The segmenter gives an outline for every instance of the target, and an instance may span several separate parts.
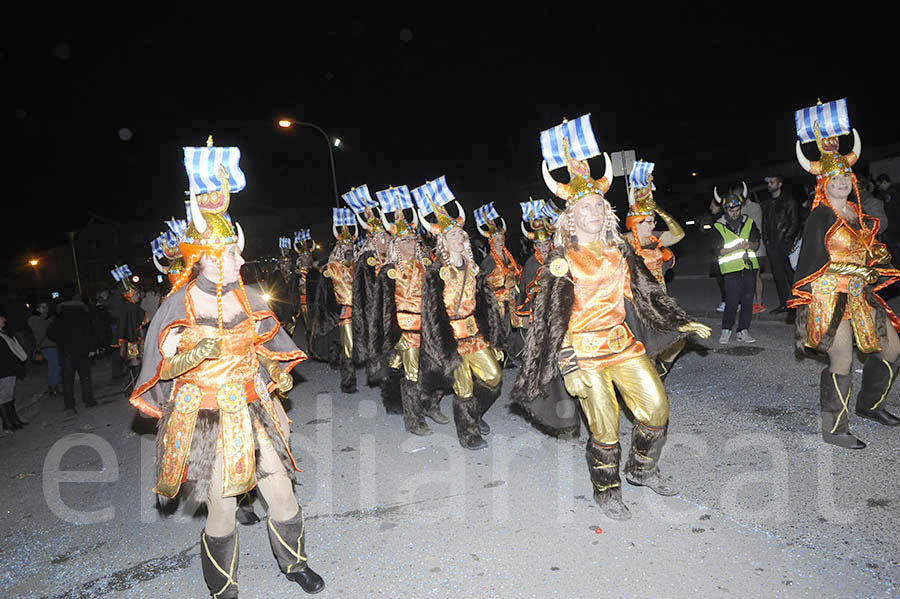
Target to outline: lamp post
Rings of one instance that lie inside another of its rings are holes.
[[[74,241],[75,235],[75,231],[70,231],[72,232],[68,232],[73,258],[77,287],[79,295],[83,296],[78,265],[77,258]]]
[[[307,122],[302,122],[286,118],[278,120],[278,126],[284,129],[288,129],[295,125],[310,127],[316,130],[322,135],[326,142],[328,148],[331,170],[333,189],[335,200],[335,205],[339,207],[340,205],[336,182],[336,175],[333,151],[333,147],[340,147],[341,141],[338,137],[332,142],[327,133],[317,125]]]

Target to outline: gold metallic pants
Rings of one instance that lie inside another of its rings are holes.
[[[496,388],[502,381],[502,371],[493,352],[492,347],[461,356],[463,362],[453,371],[453,392],[461,398],[467,398],[472,396],[474,392],[473,375],[492,388]]]
[[[603,444],[614,444],[618,442],[619,410],[615,392],[618,387],[626,406],[630,409],[636,420],[651,427],[659,428],[664,426],[668,420],[669,408],[667,397],[662,383],[651,360],[645,354],[611,366],[596,370],[585,370],[591,384],[586,390],[586,396],[578,398],[585,413],[591,433],[596,441]]]
[[[347,323],[339,325],[340,333],[340,341],[344,357],[348,359],[352,359],[353,353],[353,344],[352,323],[348,321]]]
[[[405,378],[413,382],[418,382],[418,376],[419,348],[415,347],[409,347],[405,339],[401,338],[395,346],[395,352],[389,361],[388,366],[393,369],[398,370],[402,367],[405,374]]]

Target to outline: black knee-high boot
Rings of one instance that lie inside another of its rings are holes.
[[[659,469],[659,461],[662,449],[666,441],[667,429],[667,424],[659,428],[651,427],[635,420],[632,433],[632,443],[628,459],[625,466],[626,480],[631,484],[638,486],[646,486],[658,494],[665,496],[677,495],[678,491],[673,481],[666,477],[661,476]]]
[[[301,508],[295,516],[289,520],[281,522],[277,522],[268,517],[268,531],[271,548],[281,570],[289,580],[296,582],[304,591],[311,594],[320,592],[324,587],[324,581],[318,574],[309,567],[305,550],[305,543],[304,539],[305,527]]]
[[[405,429],[410,433],[422,436],[429,435],[433,433],[425,421],[425,407],[424,402],[425,398],[421,392],[417,383],[410,380],[404,376],[400,382],[400,393],[402,400],[402,409]]]
[[[402,371],[392,368],[386,368],[387,371],[381,381],[380,386],[382,401],[387,413],[390,414],[404,414],[404,405],[402,399],[401,379],[405,379]]]
[[[210,596],[220,599],[236,599],[238,595],[238,584],[237,577],[239,562],[238,536],[236,528],[230,535],[223,537],[214,537],[207,535],[204,530],[201,534],[201,564],[204,578],[210,592]]]
[[[460,444],[463,448],[474,450],[485,448],[488,444],[481,436],[479,424],[481,413],[479,410],[478,399],[475,395],[465,398],[455,395],[453,407],[455,423]]]
[[[601,508],[606,516],[612,519],[622,521],[627,520],[632,516],[622,500],[619,468],[621,456],[621,448],[618,442],[611,445],[599,444],[591,437],[586,444],[586,459],[593,488],[593,497],[595,501]]]
[[[490,427],[483,417],[495,402],[499,396],[501,391],[501,384],[494,388],[489,387],[483,382],[478,379],[473,380],[474,395],[477,400],[478,414],[478,418],[477,422],[481,434],[486,435],[490,433]]]
[[[830,372],[826,367],[822,372],[820,378],[820,398],[823,440],[827,443],[850,449],[861,449],[867,446],[849,432],[849,409],[848,405],[851,385],[851,375],[842,375]]]
[[[882,406],[898,373],[897,365],[881,359],[875,355],[870,355],[864,364],[861,388],[856,400],[856,415],[890,426],[900,426],[900,418],[890,413]]]
[[[2,420],[2,430],[16,430],[21,427],[18,427],[12,422],[7,414],[7,404],[2,404],[0,407],[0,420]]]
[[[341,383],[341,391],[344,393],[355,393],[358,391],[355,367],[351,358],[346,357],[345,355],[341,354],[340,361]]]

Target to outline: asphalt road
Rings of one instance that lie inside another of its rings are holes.
[[[794,357],[792,328],[768,316],[753,321],[754,345],[719,345],[715,283],[683,271],[670,286],[670,292],[714,329],[713,339],[688,347],[666,382],[672,408],[669,440],[661,468],[679,482],[681,494],[667,499],[625,483],[623,495],[634,517],[624,524],[606,519],[593,502],[584,457],[585,430],[578,441],[549,439],[509,412],[506,392],[485,418],[493,428],[486,451],[470,452],[459,448],[452,425],[432,425],[435,435],[417,438],[404,432],[400,416],[386,416],[376,389],[341,395],[338,373],[321,364],[304,362],[290,399],[293,449],[302,469],[296,493],[305,510],[310,564],[326,578],[325,597],[897,597],[900,574],[898,529],[900,492],[896,470],[900,431],[853,419],[853,430],[870,445],[863,451],[842,450],[820,443],[817,404],[819,361]],[[110,380],[107,364],[95,366],[101,406],[64,418],[60,399],[39,395],[40,370],[23,387],[19,410],[33,421],[28,430],[1,438],[0,597],[34,598],[206,597],[197,545],[204,520],[181,512],[163,517],[153,508],[153,423],[138,418]],[[279,574],[262,524],[240,528],[241,597],[294,597],[303,593]],[[632,427],[623,415],[621,433],[625,447]],[[507,370],[503,387],[508,390],[516,371]],[[896,389],[887,404],[899,413]]]

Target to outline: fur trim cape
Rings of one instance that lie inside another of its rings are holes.
[[[448,390],[452,388],[452,373],[462,361],[450,323],[450,319],[443,301],[444,282],[440,275],[440,264],[433,264],[426,269],[422,293],[421,340],[419,364],[420,383],[426,393]],[[503,350],[504,323],[494,294],[487,282],[485,276],[479,272],[476,276],[476,303],[474,315],[480,333],[488,344],[495,348]]]
[[[523,406],[532,418],[539,422],[552,422],[556,417],[551,413],[536,413],[532,400],[541,396],[541,390],[559,375],[558,351],[568,328],[574,302],[574,284],[568,277],[555,277],[548,268],[541,271],[538,291],[534,298],[533,319],[527,335],[522,365],[511,393],[511,399]],[[686,335],[676,330],[692,320],[662,288],[628,243],[619,246],[626,257],[631,286],[633,301],[625,300],[626,322],[636,338],[644,344],[648,356],[652,357]],[[565,256],[565,250],[557,249],[547,259],[548,265],[553,259]],[[544,411],[554,409],[548,404],[542,404]]]
[[[320,270],[311,267],[307,275],[307,282],[309,330],[309,348],[310,356],[315,360],[337,365],[340,355],[340,344],[337,326],[340,319],[341,307],[336,301],[332,280],[323,276]]]
[[[372,362],[378,354],[373,344],[378,335],[380,324],[377,308],[381,301],[379,288],[376,278],[375,267],[368,264],[368,259],[375,256],[372,251],[368,251],[358,257],[354,266],[352,307],[353,354],[354,362],[358,365],[366,364],[370,382],[372,382],[373,366]]]
[[[786,305],[796,309],[795,328],[795,341],[798,355],[802,355],[807,337],[807,309],[812,297],[810,284],[820,276],[824,274],[831,262],[826,240],[837,230],[839,223],[833,209],[827,205],[821,204],[810,213],[804,228],[803,239],[795,275],[795,280],[792,290],[793,297]],[[887,344],[887,328],[890,322],[900,333],[900,320],[876,292],[881,289],[897,281],[896,273],[891,265],[883,265],[888,268],[878,268],[881,275],[874,285],[866,285],[865,290],[866,302],[875,309],[875,321],[876,333],[883,347]],[[840,292],[836,301],[831,321],[815,350],[825,353],[829,350],[834,340],[837,329],[843,318],[847,303],[847,295]],[[877,228],[877,220],[864,214],[863,223],[868,229]]]

